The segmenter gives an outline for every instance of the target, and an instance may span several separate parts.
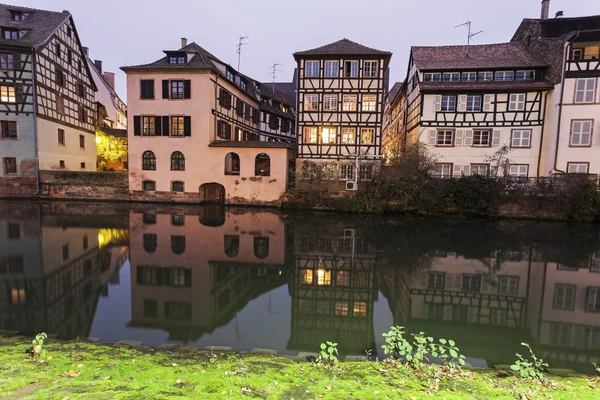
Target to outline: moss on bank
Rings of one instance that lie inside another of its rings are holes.
[[[389,363],[343,362],[335,367],[325,367],[313,363],[299,362],[271,355],[239,355],[232,353],[214,353],[187,348],[174,352],[158,351],[151,348],[136,349],[80,342],[70,343],[45,343],[43,356],[32,361],[27,353],[30,343],[19,338],[0,338],[0,391],[2,398],[71,399],[81,398],[104,399],[162,399],[178,397],[200,399],[266,398],[271,399],[442,399],[484,399],[495,398],[518,399],[592,399],[600,397],[600,383],[597,379],[581,375],[566,377],[550,376],[547,383],[541,384],[522,380],[508,373],[495,371],[464,371],[454,372],[435,366],[428,366],[419,371]]]

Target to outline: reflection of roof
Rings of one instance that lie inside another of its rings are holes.
[[[460,91],[476,91],[499,90],[549,90],[553,88],[553,85],[549,82],[545,80],[534,80],[532,81],[500,81],[466,82],[423,82],[419,83],[422,92],[438,92],[449,91],[453,92]]]
[[[278,148],[295,149],[297,145],[282,142],[254,141],[214,141],[208,145],[211,147],[226,147],[249,148]]]
[[[373,49],[352,41],[345,38],[344,39],[322,46],[312,49],[294,53],[294,56],[315,55],[381,55],[392,56],[391,52],[384,51]]]

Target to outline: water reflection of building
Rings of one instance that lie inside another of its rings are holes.
[[[173,340],[196,340],[204,334],[227,323],[251,300],[285,283],[286,243],[286,231],[284,223],[277,213],[266,211],[242,212],[231,211],[224,215],[224,211],[186,208],[185,212],[165,211],[146,213],[132,213],[130,217],[131,237],[130,253],[132,281],[132,315],[131,326],[148,327],[167,330]],[[223,214],[223,218],[206,218]]]
[[[378,294],[375,280],[376,254],[364,228],[345,228],[343,224],[335,223],[323,223],[315,225],[310,222],[303,224],[296,224],[294,242],[295,265],[289,288],[292,299],[291,336],[287,347],[291,350],[300,350],[315,351],[321,342],[330,341],[338,342],[340,350],[345,353],[364,353],[367,349],[377,353],[375,342],[373,323],[373,306]]]

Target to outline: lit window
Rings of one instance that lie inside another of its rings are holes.
[[[591,146],[591,141],[593,120],[573,120],[572,123],[570,145],[573,146]]]
[[[357,95],[344,95],[343,98],[343,111],[356,111],[357,109]]]
[[[318,135],[318,128],[316,127],[305,127],[304,130],[304,142],[307,143],[317,143]]]
[[[319,269],[317,271],[317,284],[320,286],[326,286],[331,285],[331,270]]]
[[[336,285],[339,286],[349,286],[350,282],[349,272],[347,271],[338,271],[336,274]]]
[[[367,303],[365,302],[359,302],[355,301],[353,305],[353,315],[357,317],[366,317],[367,315]]]
[[[172,116],[171,118],[170,135],[173,136],[184,136],[184,117],[182,116]]]
[[[377,107],[377,96],[375,95],[363,95],[362,98],[362,111],[365,112],[369,112],[376,111]]]
[[[375,128],[361,128],[361,144],[374,144],[375,132]]]
[[[353,144],[355,143],[356,133],[356,128],[342,128],[342,144]]]
[[[310,95],[308,94],[304,96],[304,107],[305,111],[318,111],[319,105],[319,95],[314,94]]]
[[[510,94],[509,103],[509,111],[521,111],[525,110],[525,103],[526,95],[524,94]]]
[[[14,288],[12,289],[11,290],[11,304],[14,305],[22,305],[26,304],[26,300],[25,289],[23,288]]]
[[[0,101],[5,102],[15,103],[16,102],[15,89],[13,86],[0,85]]]
[[[142,116],[142,132],[143,136],[155,136],[155,117],[153,116]]]
[[[335,175],[336,167],[334,164],[325,164],[321,166],[321,179],[324,180],[331,180],[335,179]]]
[[[452,146],[454,143],[453,138],[454,140],[454,131],[452,130],[438,130],[437,133],[437,138],[436,145],[439,146]]]
[[[336,111],[337,109],[337,95],[324,95],[323,98],[323,111]]]
[[[305,77],[319,77],[319,61],[306,61],[305,64]]]
[[[376,61],[364,61],[363,68],[363,77],[366,78],[373,78],[378,76],[378,62]]]
[[[337,135],[337,129],[335,128],[327,127],[323,127],[321,133],[321,143],[328,144],[334,144],[336,143]]]
[[[523,147],[528,148],[531,144],[531,130],[514,130],[512,132],[511,143],[511,147]]]
[[[336,77],[338,76],[339,66],[339,61],[325,61],[325,65],[324,76],[327,77]]]
[[[338,316],[348,316],[349,306],[348,308],[348,303],[345,301],[336,301],[335,304],[335,315]]]

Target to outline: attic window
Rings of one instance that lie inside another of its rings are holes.
[[[20,37],[19,32],[17,29],[7,28],[1,28],[2,38],[6,40],[18,40]]]
[[[245,81],[244,80],[240,80],[240,88],[244,90],[247,90],[247,85]]]
[[[171,64],[185,64],[185,56],[169,56],[168,59],[168,63]]]
[[[11,19],[14,21],[22,21],[30,14],[19,11],[12,10],[10,11],[11,15]]]
[[[234,75],[232,71],[228,70],[227,71],[226,76],[228,80],[233,82],[235,78],[234,79]]]

